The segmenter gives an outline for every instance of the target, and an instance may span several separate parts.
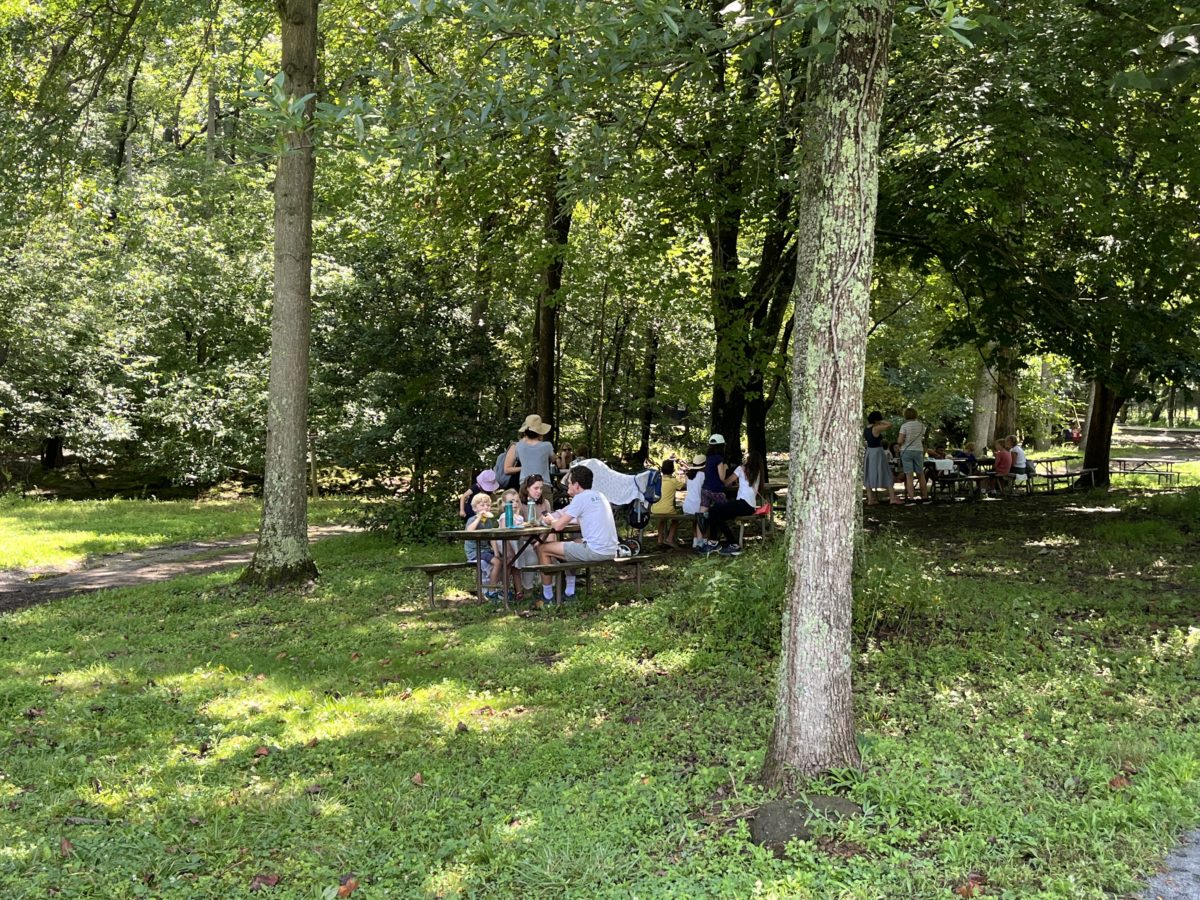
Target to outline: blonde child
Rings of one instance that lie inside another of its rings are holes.
[[[484,565],[488,566],[488,574],[485,583],[485,597],[494,602],[500,598],[497,589],[499,583],[501,562],[497,542],[488,542],[488,546],[480,546],[480,542],[469,540],[463,542],[467,561],[477,563],[481,570]],[[481,493],[472,498],[471,506],[474,513],[465,526],[467,532],[495,526],[495,517],[492,511],[492,499],[489,494]]]

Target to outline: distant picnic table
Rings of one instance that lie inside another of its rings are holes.
[[[1137,475],[1154,476],[1161,483],[1177,483],[1180,479],[1180,474],[1175,468],[1178,464],[1179,460],[1158,458],[1112,457],[1110,461],[1110,475]]]

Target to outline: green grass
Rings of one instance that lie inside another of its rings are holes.
[[[203,501],[106,500],[96,501],[27,500],[11,496],[0,496],[0,569],[70,566],[87,557],[184,541],[233,537],[257,530],[262,505],[257,500]],[[310,521],[317,523],[331,520],[344,504],[336,499],[310,502]]]
[[[781,553],[749,553],[738,560],[683,561],[657,574],[658,598],[634,603],[627,586],[601,585],[592,601],[526,620],[463,603],[434,612],[423,608],[423,587],[399,566],[454,555],[455,548],[400,549],[368,534],[327,540],[314,548],[323,577],[307,594],[239,592],[228,573],[60,601],[4,617],[0,659],[0,893],[6,896],[215,898],[246,895],[256,875],[279,876],[262,897],[328,897],[353,872],[365,897],[679,897],[948,898],[971,871],[986,877],[985,896],[1099,898],[1130,891],[1184,827],[1200,820],[1200,632],[1197,628],[1195,501],[1134,498],[1113,514],[1071,514],[1072,497],[1019,525],[1004,517],[1012,504],[971,506],[972,527],[897,528],[869,538],[858,574],[855,692],[864,767],[824,782],[864,806],[863,818],[822,832],[778,859],[749,843],[744,815],[768,795],[755,784],[771,722]],[[1103,531],[1123,524],[1134,532],[1163,516],[1176,524],[1169,541],[1114,545]]]

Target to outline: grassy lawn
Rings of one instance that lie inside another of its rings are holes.
[[[330,539],[314,548],[323,577],[308,593],[268,595],[235,591],[228,573],[56,602],[3,617],[0,647],[0,891],[4,896],[229,898],[263,884],[262,897],[331,898],[352,874],[364,897],[948,897],[973,871],[983,878],[981,896],[1095,898],[1130,892],[1185,827],[1200,821],[1200,572],[1200,493],[1178,496],[1066,496],[889,510],[868,540],[857,583],[856,702],[864,767],[823,783],[865,807],[861,819],[825,829],[780,860],[749,843],[745,818],[766,795],[755,783],[771,723],[782,561],[780,550],[678,564],[658,572],[655,600],[635,603],[627,585],[601,584],[592,599],[526,620],[457,601],[434,612],[423,608],[424,587],[398,567],[455,555],[455,548],[399,548],[369,534]],[[445,594],[465,599],[465,580]]]
[[[107,500],[95,501],[26,500],[11,496],[0,497],[0,570],[44,566],[59,567],[72,565],[87,557],[184,541],[233,537],[257,530],[262,506],[257,500],[200,501]],[[345,502],[334,499],[310,502],[310,521],[316,524],[332,520]]]

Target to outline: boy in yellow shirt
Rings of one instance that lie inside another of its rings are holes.
[[[675,500],[677,492],[683,489],[684,483],[675,476],[675,463],[673,459],[663,460],[660,470],[662,475],[662,485],[660,499],[651,506],[651,516],[660,515],[674,515],[678,513]],[[658,549],[674,549],[677,536],[679,519],[672,519],[664,541],[663,530],[660,523],[658,532]]]

